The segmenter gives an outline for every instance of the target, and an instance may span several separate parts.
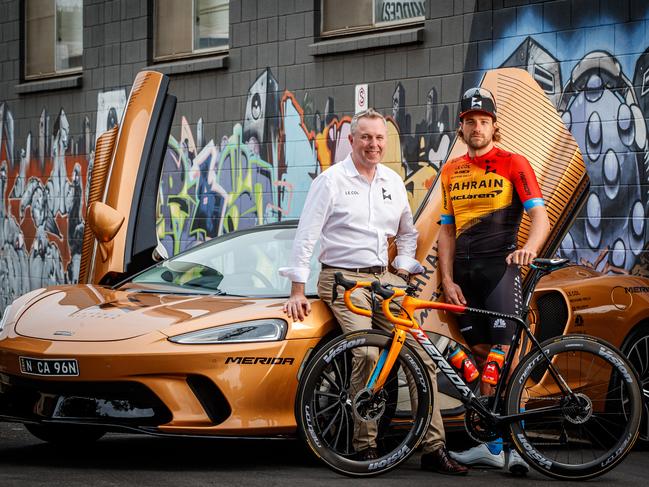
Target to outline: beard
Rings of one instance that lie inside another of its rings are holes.
[[[492,138],[485,137],[483,138],[473,138],[470,136],[464,136],[464,140],[467,146],[474,150],[479,150],[488,146],[492,142]]]

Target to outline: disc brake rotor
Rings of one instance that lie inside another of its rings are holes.
[[[356,417],[364,422],[379,420],[385,411],[386,405],[387,394],[384,389],[375,394],[370,389],[363,389],[355,395],[353,402],[353,410]]]

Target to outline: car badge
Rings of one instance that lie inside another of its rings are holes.
[[[64,330],[57,330],[59,331],[55,331],[54,334],[56,336],[72,336],[74,333],[72,331]]]

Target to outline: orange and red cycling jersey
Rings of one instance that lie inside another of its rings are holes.
[[[470,158],[467,154],[447,162],[443,167],[441,172],[442,194],[442,207],[441,224],[456,224],[456,258],[485,257],[492,257],[505,255],[516,249],[516,238],[523,211],[545,204],[532,167],[525,157],[494,147],[491,151],[480,157]]]

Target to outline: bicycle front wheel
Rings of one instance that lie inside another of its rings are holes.
[[[631,449],[638,435],[642,409],[641,389],[634,369],[624,356],[611,345],[592,336],[570,335],[545,341],[541,347],[550,359],[556,371],[574,393],[564,393],[559,379],[550,372],[548,362],[539,350],[533,351],[524,358],[513,373],[509,383],[506,403],[508,414],[551,408],[547,413],[528,418],[510,425],[512,439],[522,457],[538,471],[553,478],[586,480],[603,474],[619,464]]]
[[[375,361],[392,343],[393,335],[377,330],[348,333],[332,341],[315,355],[302,372],[296,400],[296,417],[301,436],[316,456],[330,468],[340,473],[357,477],[375,475],[389,471],[407,459],[414,451],[425,433],[431,418],[432,410],[430,384],[426,369],[417,353],[405,343],[382,390],[371,396],[364,388]],[[369,447],[375,448],[378,458],[364,459],[364,450]]]

